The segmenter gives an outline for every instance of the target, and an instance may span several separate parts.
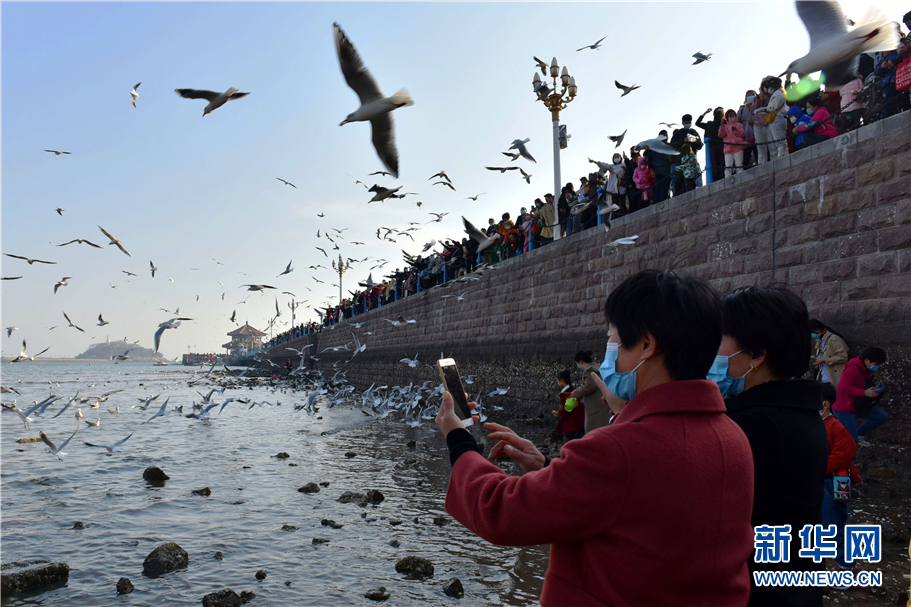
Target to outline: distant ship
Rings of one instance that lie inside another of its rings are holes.
[[[153,366],[168,366],[170,365],[166,362],[158,361],[153,364]]]

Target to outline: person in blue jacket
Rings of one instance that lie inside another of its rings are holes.
[[[799,126],[808,124],[810,120],[810,116],[806,114],[802,108],[794,104],[785,115],[791,126],[792,133],[796,133],[795,129]],[[804,135],[804,133],[797,134],[794,150],[800,149]]]

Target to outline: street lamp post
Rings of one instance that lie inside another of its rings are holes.
[[[562,237],[562,226],[559,214],[558,205],[561,190],[560,157],[560,110],[565,109],[577,94],[577,87],[574,77],[570,76],[568,69],[564,66],[561,73],[557,60],[553,57],[550,67],[550,76],[553,80],[553,89],[549,89],[536,71],[533,81],[533,87],[539,98],[551,113],[553,126],[554,170],[554,215],[555,219],[554,238],[558,239]],[[557,77],[561,79],[561,91],[557,92]]]
[[[341,305],[343,300],[342,293],[342,278],[344,273],[351,268],[350,264],[343,261],[341,254],[339,254],[338,265],[333,260],[332,265],[333,269],[339,274],[339,300]]]

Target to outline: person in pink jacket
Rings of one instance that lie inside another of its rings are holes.
[[[642,199],[646,207],[651,198],[650,193],[655,181],[655,177],[645,158],[641,157],[638,160],[638,166],[635,170],[633,176],[634,184],[641,193]]]
[[[838,129],[834,125],[834,121],[830,113],[826,107],[822,105],[818,96],[814,95],[806,100],[806,111],[807,115],[811,116],[810,121],[805,125],[799,126],[795,128],[795,132],[804,134],[800,147],[800,149],[804,149],[820,142],[839,135]]]
[[[862,76],[858,74],[853,80],[841,87],[840,92],[842,109],[836,120],[838,128],[841,133],[848,132],[857,128],[860,126],[860,120],[863,113],[864,104],[857,99],[858,95],[864,86]]]
[[[719,129],[719,137],[724,141],[725,177],[730,176],[743,169],[743,162],[744,150],[746,146],[745,131],[744,125],[737,120],[737,112],[732,109],[727,110],[725,119]]]

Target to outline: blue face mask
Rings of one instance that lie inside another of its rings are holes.
[[[816,332],[812,332],[814,333],[811,333],[811,336],[816,339],[820,339],[821,338],[821,334]]]
[[[626,401],[632,400],[636,393],[636,371],[645,360],[641,361],[633,370],[626,372],[616,372],[616,363],[619,353],[619,343],[608,343],[604,361],[601,366],[600,371],[602,379],[609,391],[619,398]]]
[[[730,377],[727,373],[730,358],[742,352],[742,350],[728,356],[717,355],[707,375],[706,379],[716,382],[721,392],[722,396],[726,398],[738,395],[743,392],[745,383],[745,377],[752,369],[748,370],[747,373],[739,377]]]
[[[689,123],[684,123],[683,126],[684,129],[689,129],[691,128],[691,124]]]
[[[879,365],[872,365],[868,367],[868,369],[869,371],[874,372],[878,371],[880,367]]]

